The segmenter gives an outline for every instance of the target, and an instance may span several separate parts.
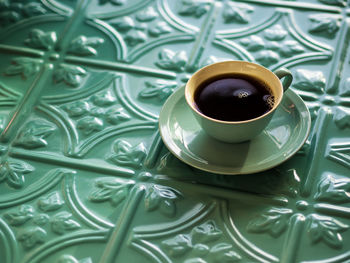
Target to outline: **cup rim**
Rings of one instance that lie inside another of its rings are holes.
[[[267,68],[259,64],[251,62],[238,60],[229,60],[225,61],[217,62],[214,63],[201,68],[194,73],[188,81],[185,86],[185,98],[187,103],[193,111],[200,115],[202,117],[206,119],[217,123],[228,124],[237,124],[250,123],[256,121],[265,117],[271,114],[275,111],[282,100],[283,94],[284,93],[282,84],[276,74]],[[188,91],[188,84],[194,76],[198,74],[201,71],[207,68],[220,64],[233,63],[242,63],[257,66],[268,72],[272,74],[273,78],[277,79],[280,83],[280,86],[282,90],[282,96],[279,97],[277,101],[275,101],[273,108],[268,111],[262,115],[252,119],[240,121],[226,121],[217,119],[207,116],[202,113],[196,108],[194,107],[193,103],[190,102],[190,94]]]

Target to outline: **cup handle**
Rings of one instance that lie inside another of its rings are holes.
[[[284,79],[282,82],[283,90],[285,92],[290,86],[293,80],[293,78],[292,74],[288,69],[284,68],[280,68],[273,72],[279,79],[285,78]]]

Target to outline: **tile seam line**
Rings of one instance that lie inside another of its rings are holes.
[[[211,30],[214,25],[218,11],[219,7],[216,3],[214,3],[211,8],[208,15],[207,16],[204,23],[201,28],[198,37],[195,42],[191,50],[190,55],[188,62],[185,67],[191,68],[194,67],[199,60],[204,51],[205,48],[203,46],[207,44],[209,40],[209,35],[211,34]]]
[[[123,73],[129,72],[131,73],[143,75],[147,75],[169,79],[176,79],[176,74],[170,71],[161,70],[159,69],[140,66],[135,66],[131,64],[109,61],[84,58],[72,56],[66,56],[64,60],[66,62],[78,65],[85,64],[83,65],[99,68],[110,70],[114,70],[116,71],[121,70],[125,71]]]
[[[87,8],[88,4],[91,1],[87,0],[80,0],[76,8],[73,12],[72,15],[68,21],[65,25],[58,38],[56,43],[55,44],[54,49],[57,50],[61,50],[62,48],[62,42],[64,45],[64,37],[68,34],[76,20],[80,20],[76,18],[78,18],[80,12],[85,10]]]
[[[36,75],[34,80],[29,87],[20,100],[14,112],[6,126],[2,132],[0,136],[0,140],[3,141],[9,141],[10,137],[14,135],[10,134],[9,135],[9,130],[13,129],[13,126],[19,125],[15,123],[17,119],[22,117],[21,112],[25,106],[26,102],[29,100],[32,95],[33,91],[37,89],[43,88],[42,82],[44,78],[44,82],[52,69],[52,64],[47,64],[43,66],[42,67],[37,75]],[[24,115],[25,119],[28,119],[25,117]]]
[[[145,189],[142,185],[141,187],[136,185],[133,192],[130,196],[125,206],[122,210],[122,215],[118,220],[114,228],[111,232],[109,238],[101,256],[99,263],[110,263],[117,262],[116,259],[118,258],[119,252],[123,243],[124,238],[128,235],[128,231],[130,227],[132,220],[135,216],[135,212],[140,202],[140,201],[144,194]]]
[[[100,165],[91,165],[88,160],[82,161],[81,159],[71,158],[64,156],[48,155],[47,152],[35,152],[28,150],[12,150],[8,153],[13,157],[22,158],[28,160],[39,161],[51,164],[58,165],[62,165],[69,169],[75,169],[91,171],[96,171],[110,175],[115,176],[117,175],[124,178],[126,177],[130,177],[134,175],[134,171],[130,169],[119,167]]]
[[[341,76],[338,76],[338,74],[341,74],[344,68],[346,57],[347,50],[349,49],[350,41],[346,41],[346,39],[350,39],[350,21],[347,21],[345,11],[344,9],[344,16],[343,14],[344,22],[344,23],[341,29],[339,40],[335,49],[335,53],[334,55],[337,67],[332,67],[330,71],[330,75],[333,79],[332,80],[327,82],[326,92],[330,90],[332,94],[332,91],[336,91],[339,87]],[[340,41],[343,40],[345,41]]]
[[[325,138],[326,128],[327,130],[330,120],[330,109],[324,109],[320,108],[318,117],[312,131],[311,140],[315,140],[315,146],[313,150],[309,154],[313,155],[319,152],[325,153],[326,146],[321,143],[322,138]],[[302,197],[306,197],[310,196],[312,192],[313,184],[316,179],[318,168],[319,159],[314,159],[314,156],[312,156],[312,159],[309,165],[307,166],[306,171],[305,181],[301,187],[300,193]]]
[[[0,52],[7,54],[10,52],[20,55],[25,55],[37,58],[42,58],[40,57],[44,56],[44,53],[45,52],[34,49],[25,47],[18,47],[4,44],[0,44]]]

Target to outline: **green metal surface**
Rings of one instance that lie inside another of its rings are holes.
[[[0,261],[5,263],[22,262],[86,263],[143,262],[300,262],[341,263],[350,261],[350,30],[350,7],[346,0],[307,0],[303,1],[265,0],[226,1],[202,0],[111,0],[11,1],[1,0],[0,5],[0,155]],[[306,144],[293,158],[277,167],[259,174],[233,176],[210,174],[188,166],[169,153],[163,144],[158,131],[158,116],[165,99],[186,82],[193,72],[204,65],[225,59],[237,59],[257,62],[272,70],[288,67],[294,75],[292,89],[305,100],[312,116],[312,128]]]

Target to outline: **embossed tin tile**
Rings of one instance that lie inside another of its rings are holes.
[[[40,0],[0,0],[0,156],[0,247],[1,263],[27,262],[82,263],[143,262],[305,262],[350,262],[350,251],[350,13],[349,2],[345,0],[245,0],[239,1],[221,0]],[[178,87],[183,86],[194,71],[207,64],[228,59],[246,60],[259,63],[273,70],[283,66],[289,68],[294,76],[293,89],[303,98],[310,110],[313,119],[311,133],[303,148],[290,160],[275,168],[259,174],[235,176],[209,174],[186,165],[171,155],[162,142],[158,129],[158,116],[163,103]]]

